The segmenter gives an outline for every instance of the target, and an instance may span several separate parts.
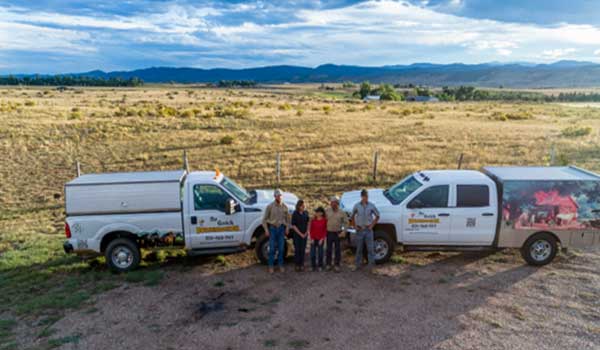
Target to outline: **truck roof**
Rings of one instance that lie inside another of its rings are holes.
[[[463,181],[467,182],[474,181],[478,183],[490,181],[489,177],[478,171],[472,170],[426,170],[417,172],[415,177],[420,181],[425,181],[431,184],[442,183],[448,183],[449,179],[460,182]]]
[[[186,173],[186,170],[175,170],[173,171],[160,171],[138,172],[118,172],[112,173],[86,174],[82,175],[67,183],[66,186],[89,185],[110,184],[129,183],[180,182]]]
[[[594,173],[574,166],[547,167],[541,166],[508,166],[506,167],[484,167],[483,170],[487,173],[494,176],[501,181],[522,180],[529,181],[574,181],[591,180],[596,181],[600,180],[600,175]]]
[[[221,172],[213,171],[193,171],[195,172],[191,172],[187,175],[189,180],[204,181],[208,181],[206,180],[219,182],[223,176]]]

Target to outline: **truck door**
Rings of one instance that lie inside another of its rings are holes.
[[[448,208],[450,185],[435,185],[425,189],[408,202],[402,216],[403,226],[403,241],[412,244],[442,244],[447,242],[450,230],[451,217]]]
[[[186,219],[187,231],[186,239],[190,238],[190,243],[188,247],[192,249],[209,248],[238,245],[243,237],[244,227],[244,214],[241,210],[229,215],[226,212],[227,201],[235,199],[226,192],[219,186],[212,184],[195,184],[189,187],[188,194],[191,199],[188,203],[188,214]]]
[[[451,210],[452,220],[450,232],[450,240],[453,244],[462,245],[491,245],[494,239],[498,213],[496,195],[496,191],[491,188],[488,184],[456,184],[456,206]]]

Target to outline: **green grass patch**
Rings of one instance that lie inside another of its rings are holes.
[[[402,264],[406,263],[406,262],[405,258],[400,255],[394,255],[390,258],[390,262],[394,263],[395,264]]]
[[[561,135],[565,137],[570,137],[570,138],[587,136],[588,135],[592,133],[592,128],[588,126],[569,126],[561,131]]]
[[[125,281],[132,283],[142,283],[147,286],[154,286],[160,283],[164,276],[164,272],[160,270],[156,269],[137,269],[139,270],[132,271],[125,274]]]
[[[75,344],[79,343],[81,337],[79,334],[75,334],[77,335],[74,335],[48,340],[48,344],[49,348],[56,348],[66,344],[71,344],[71,343]]]

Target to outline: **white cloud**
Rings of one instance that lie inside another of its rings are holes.
[[[344,7],[325,9],[319,8],[299,9],[284,22],[260,23],[252,18],[271,18],[274,5],[259,3],[252,5],[240,4],[216,8],[179,5],[175,3],[165,4],[159,12],[143,9],[131,16],[101,15],[78,16],[49,12],[38,12],[15,8],[0,7],[0,47],[4,49],[75,51],[85,52],[111,46],[127,48],[133,44],[172,45],[185,52],[197,50],[212,55],[209,62],[226,62],[234,66],[251,66],[268,63],[284,63],[314,65],[326,62],[369,65],[403,63],[418,61],[463,61],[468,62],[489,61],[508,56],[513,60],[551,60],[573,55],[579,52],[593,52],[600,57],[600,28],[590,25],[564,24],[549,26],[468,18],[436,11],[435,7],[423,7],[402,2],[385,0],[364,2]],[[148,46],[149,57],[161,54],[161,48]],[[462,6],[463,1],[450,0],[443,6]],[[186,64],[177,59],[176,64]]]
[[[542,58],[552,59],[556,59],[563,58],[563,57],[571,55],[573,53],[577,52],[577,49],[573,48],[557,48],[559,49],[554,49],[546,50],[542,51]]]
[[[4,50],[23,50],[37,52],[51,50],[59,52],[72,53],[91,52],[96,49],[79,43],[89,40],[90,36],[88,33],[64,29],[51,28],[19,23],[0,22],[0,47]]]

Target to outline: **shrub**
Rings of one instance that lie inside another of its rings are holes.
[[[279,105],[278,109],[281,110],[285,110],[285,111],[293,109],[291,108],[293,107],[289,104],[287,103],[283,103],[285,104]]]
[[[220,144],[225,145],[229,145],[233,144],[234,140],[234,137],[229,135],[225,135],[227,136],[223,136],[220,140]]]
[[[189,110],[180,111],[179,117],[184,118],[191,118],[195,117],[196,113],[192,110],[187,109]]]
[[[167,106],[161,106],[158,111],[158,114],[162,117],[173,117],[177,115],[177,111],[175,108]]]
[[[562,130],[561,135],[567,137],[582,137],[591,134],[592,130],[592,128],[588,126],[571,126]]]

